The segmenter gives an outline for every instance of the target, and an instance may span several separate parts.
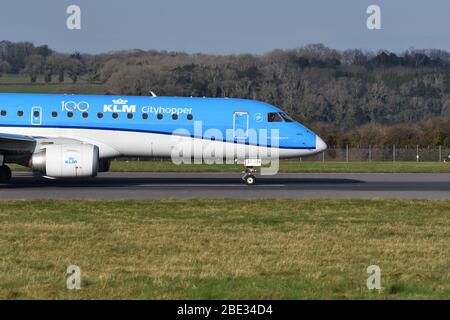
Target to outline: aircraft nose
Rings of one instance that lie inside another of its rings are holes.
[[[327,146],[325,142],[317,135],[316,136],[316,151],[319,153],[325,151],[327,148]]]

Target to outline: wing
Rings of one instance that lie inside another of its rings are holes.
[[[33,136],[29,136],[17,134],[0,133],[0,156],[4,156],[8,161],[14,159],[25,159],[34,153],[39,151],[49,145],[77,145],[86,143],[95,145],[108,154],[120,155],[121,154],[108,145],[94,141],[85,139],[79,139],[72,137],[53,137]]]
[[[37,142],[36,138],[31,137],[22,135],[10,134],[0,133],[0,154],[6,155],[27,154],[32,153],[34,150]]]
[[[29,136],[17,134],[0,133],[0,154],[7,155],[27,154],[31,154],[39,150],[47,145],[72,144],[91,143],[93,142],[87,142],[73,138],[67,137],[53,137],[33,136]]]
[[[13,142],[17,141],[28,142],[34,142],[36,141],[34,138],[27,136],[11,134],[0,133],[0,143],[7,142]]]

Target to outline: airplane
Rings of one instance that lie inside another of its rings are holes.
[[[0,183],[8,183],[11,178],[11,171],[7,164],[14,163],[31,168],[33,172],[52,179],[96,177],[99,172],[107,172],[110,168],[111,160],[120,157],[172,157],[180,150],[190,152],[189,158],[208,160],[231,159],[233,163],[244,163],[243,180],[247,185],[255,184],[255,168],[275,154],[280,159],[313,155],[326,151],[327,145],[319,136],[293,119],[280,109],[267,103],[252,100],[227,98],[159,97],[152,92],[152,96],[67,95],[63,94],[24,94],[8,93],[0,94]],[[212,146],[214,151],[209,154],[204,151]]]

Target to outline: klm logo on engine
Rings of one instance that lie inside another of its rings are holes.
[[[69,165],[73,164],[77,164],[78,162],[78,160],[73,157],[69,157],[68,159],[64,161],[66,163],[64,164],[69,164]]]
[[[117,100],[113,100],[113,104],[108,104],[110,105],[105,104],[104,107],[103,111],[105,112],[118,113],[135,113],[137,108],[136,105],[129,105],[127,100],[119,99]]]

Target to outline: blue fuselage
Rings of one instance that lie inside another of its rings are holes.
[[[0,128],[27,128],[90,129],[94,130],[139,132],[165,135],[180,134],[202,139],[210,139],[229,142],[268,146],[275,145],[281,149],[315,149],[317,138],[314,133],[297,122],[281,117],[282,111],[278,108],[263,102],[242,99],[210,98],[156,97],[114,96],[27,94],[0,94]],[[267,138],[261,136],[263,131]],[[256,132],[256,139],[252,132]]]

